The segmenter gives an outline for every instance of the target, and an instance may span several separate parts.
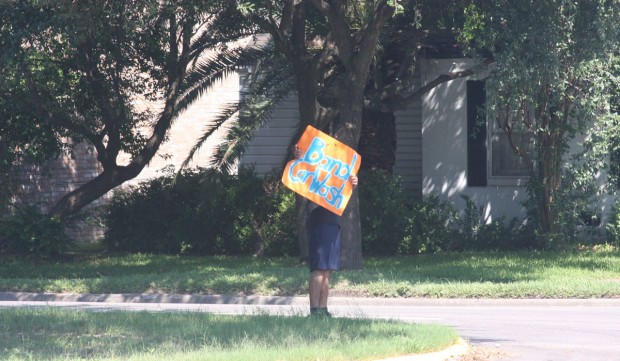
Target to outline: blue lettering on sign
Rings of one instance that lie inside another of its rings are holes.
[[[339,187],[327,185],[328,181],[332,175],[346,182],[351,174],[357,158],[357,154],[354,154],[351,164],[347,164],[337,159],[325,155],[323,151],[326,144],[321,138],[314,138],[305,154],[300,158],[294,161],[290,167],[288,177],[294,183],[306,183],[311,180],[308,190],[312,193],[319,195],[329,204],[337,208],[341,207],[343,197],[342,192],[346,183],[344,183]],[[297,166],[304,163],[317,166],[314,171],[310,171],[302,169],[296,170]]]

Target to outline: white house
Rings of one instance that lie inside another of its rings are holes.
[[[527,181],[527,171],[510,147],[503,133],[495,127],[494,122],[481,122],[477,114],[486,101],[484,81],[474,76],[461,78],[438,85],[404,111],[397,113],[397,147],[394,173],[401,176],[405,187],[423,196],[433,193],[455,205],[457,209],[464,209],[465,203],[462,195],[466,195],[482,210],[484,219],[489,222],[500,217],[524,219],[526,211],[522,204],[528,196],[525,186]],[[241,163],[254,165],[258,173],[265,173],[282,164],[290,140],[294,132],[299,116],[295,97],[283,102],[268,126],[260,131],[249,147]],[[419,82],[421,87],[440,75],[475,68],[475,60],[466,58],[446,59],[423,58],[419,62]],[[608,196],[599,207],[604,219],[611,209],[612,199]],[[577,150],[582,139],[572,140],[571,149]]]
[[[458,209],[463,209],[465,202],[460,195],[468,195],[482,211],[487,222],[504,216],[508,219],[513,217],[522,218],[526,215],[522,203],[527,197],[523,173],[511,150],[501,140],[502,134],[493,129],[493,124],[481,125],[477,120],[477,110],[485,101],[484,83],[474,75],[440,84],[405,110],[396,114],[397,146],[394,174],[402,176],[404,186],[418,195],[438,194],[441,199],[452,202]],[[178,168],[204,129],[217,115],[226,103],[238,101],[245,79],[245,74],[241,72],[229,76],[182,114],[171,129],[169,139],[144,171],[125,185],[131,185],[162,174],[162,170],[171,166]],[[283,165],[289,144],[297,126],[299,115],[296,97],[292,96],[280,103],[267,126],[258,132],[241,160],[242,165],[253,165],[258,173],[265,174]],[[63,189],[61,193],[49,191],[51,203],[61,195],[84,183],[97,174],[96,170],[86,170],[73,160],[65,157],[58,161],[60,168],[67,170],[66,174],[81,175],[80,179],[64,176],[53,179],[53,187],[47,187],[40,176],[31,176],[26,185],[41,194],[44,188]],[[473,59],[423,59],[419,61],[419,82],[421,87],[441,74],[472,68],[475,64]],[[218,138],[212,140],[194,159],[190,166],[206,166],[211,158],[209,150],[218,144]],[[92,151],[85,149],[82,156],[96,163]],[[602,214],[609,212],[611,199],[603,203]],[[79,238],[89,238],[83,234]]]
[[[483,105],[479,101],[484,99],[484,94],[480,94],[480,83],[472,77],[458,79],[439,85],[404,111],[397,113],[397,147],[394,173],[402,177],[404,186],[418,194],[425,195],[436,193],[443,199],[454,203],[458,208],[464,206],[463,194],[472,198],[478,206],[484,207],[484,215],[490,220],[497,217],[522,217],[526,214],[520,203],[526,198],[524,177],[495,174],[491,165],[493,154],[486,149],[492,149],[491,137],[483,136],[472,137],[471,132],[476,115],[471,113],[472,108]],[[282,164],[286,150],[299,118],[296,101],[292,98],[284,102],[274,116],[268,127],[261,130],[247,150],[241,164],[253,164],[259,173],[265,173]],[[421,86],[442,74],[471,68],[475,65],[472,59],[421,59],[419,73]],[[471,147],[482,149],[482,154],[472,154]]]

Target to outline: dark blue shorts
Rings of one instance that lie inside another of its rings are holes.
[[[317,207],[308,215],[307,222],[307,234],[309,257],[309,263],[310,271],[319,270],[339,270],[340,264],[340,250],[341,246],[339,216],[326,209],[321,207]]]

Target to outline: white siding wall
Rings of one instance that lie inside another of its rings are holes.
[[[440,84],[422,98],[422,114],[423,180],[422,191],[424,195],[436,193],[443,199],[453,203],[462,210],[465,204],[460,195],[468,195],[479,206],[484,207],[484,215],[489,221],[502,216],[522,218],[525,214],[525,209],[520,205],[527,197],[526,189],[518,186],[503,186],[467,187],[467,113],[466,82],[469,78],[463,78]],[[422,80],[424,84],[445,73],[471,68],[474,64],[471,59],[432,59],[421,62]]]
[[[242,165],[253,165],[257,174],[266,174],[272,172],[274,169],[282,167],[286,159],[287,153],[287,149],[297,128],[300,116],[298,108],[297,97],[293,95],[281,101],[273,113],[269,122],[266,127],[260,129],[247,148],[241,162]]]
[[[267,126],[259,131],[247,149],[241,163],[245,165],[253,165],[257,173],[264,174],[282,166],[287,153],[287,148],[295,132],[299,119],[297,100],[294,95],[279,104],[276,110],[272,115],[272,119]],[[403,183],[406,188],[414,191],[416,195],[421,195],[422,171],[421,112],[421,103],[418,101],[408,109],[396,114],[397,141],[396,161],[393,174],[403,176]]]

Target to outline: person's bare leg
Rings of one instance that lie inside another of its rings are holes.
[[[309,288],[309,292],[310,308],[318,308],[320,303],[321,298],[321,294],[324,281],[324,272],[326,271],[320,270],[315,270],[310,273]]]
[[[332,271],[330,270],[326,270],[323,274],[321,287],[320,292],[319,304],[318,307],[321,308],[327,308],[327,303],[329,291],[330,281],[330,279]]]

